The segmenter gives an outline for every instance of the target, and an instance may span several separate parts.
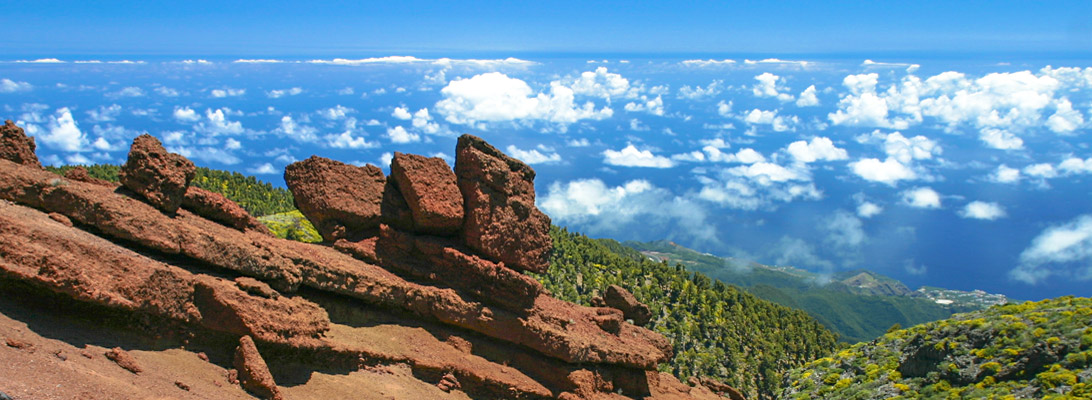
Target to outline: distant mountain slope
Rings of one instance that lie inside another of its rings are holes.
[[[654,313],[650,328],[673,340],[676,355],[672,364],[663,367],[682,379],[692,376],[713,377],[741,390],[750,399],[771,399],[780,390],[783,374],[794,366],[831,353],[836,345],[835,336],[804,312],[772,303],[683,267],[652,261],[640,253],[614,240],[593,239],[555,227],[551,231],[555,247],[549,273],[535,276],[558,298],[588,305],[592,297],[603,292],[612,283],[630,289],[638,300],[649,305]]]
[[[1049,398],[1063,399],[1092,398],[1092,299],[1063,297],[1057,299],[1006,305],[954,316],[950,319],[929,323],[891,332],[872,342],[857,344],[830,357],[821,358],[789,374],[782,398],[795,399],[834,398],[840,399],[915,398]]]
[[[941,301],[911,290],[897,280],[864,270],[844,271],[828,277],[791,267],[777,267],[723,258],[689,249],[668,241],[643,242],[630,242],[623,243],[651,258],[682,264],[693,270],[730,284],[739,285],[758,297],[791,307],[805,310],[828,328],[840,335],[840,340],[852,343],[871,340],[881,335],[894,324],[908,326],[949,317],[955,313],[975,310],[989,305],[974,296],[955,296],[960,291],[948,291],[943,294],[933,291],[934,295],[951,297],[951,302]]]

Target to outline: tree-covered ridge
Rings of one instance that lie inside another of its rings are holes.
[[[667,336],[673,342],[676,354],[672,363],[661,368],[685,380],[692,375],[713,377],[740,389],[750,398],[772,398],[780,390],[783,376],[787,371],[806,362],[834,352],[837,337],[805,313],[764,301],[737,288],[712,279],[701,273],[691,273],[682,266],[656,262],[613,240],[595,240],[554,226],[551,231],[555,247],[549,272],[536,276],[557,298],[585,305],[613,283],[630,290],[638,300],[649,305],[654,315],[648,327]]]
[[[220,170],[215,170],[204,167],[197,167],[195,176],[189,185],[219,193],[237,203],[255,217],[291,211],[295,209],[291,192],[283,188],[278,188],[269,183],[260,181],[252,176],[247,176],[239,173]],[[84,167],[92,177],[114,182],[118,181],[118,172],[121,166],[108,164],[97,164]],[[76,166],[63,166],[61,167],[45,167],[49,170],[62,175]]]
[[[755,296],[789,307],[804,310],[829,329],[837,333],[842,341],[853,343],[875,339],[895,324],[909,326],[950,317],[954,313],[971,311],[981,308],[978,304],[940,304],[914,292],[907,296],[887,296],[846,284],[840,280],[861,274],[861,271],[849,271],[821,281],[816,273],[788,267],[774,267],[753,263],[746,263],[702,253],[665,241],[649,242],[625,242],[624,244],[645,254],[685,265],[691,270],[701,272],[715,279],[742,287]],[[865,272],[872,279],[882,283],[896,280]]]
[[[315,243],[322,242],[322,238],[312,223],[298,210],[291,210],[293,211],[262,216],[257,218],[261,222],[268,227],[273,234],[280,238],[299,241],[309,243]]]
[[[821,358],[791,372],[786,379],[786,388],[781,397],[795,399],[836,398],[843,399],[908,398],[1011,398],[1092,399],[1092,299],[1068,297],[1055,299],[997,306],[984,310],[957,315],[950,319],[895,330],[872,342],[858,344],[829,357]]]

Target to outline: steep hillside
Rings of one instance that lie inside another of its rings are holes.
[[[793,399],[833,398],[844,399],[911,398],[1092,398],[1092,299],[1063,297],[1056,299],[998,306],[984,310],[957,315],[952,318],[893,331],[874,341],[855,345],[830,357],[820,358],[789,374],[782,397]]]
[[[919,292],[910,291],[899,281],[863,270],[846,271],[827,278],[797,268],[769,266],[718,257],[689,249],[667,241],[650,242],[625,242],[626,246],[639,250],[646,256],[674,263],[681,263],[689,268],[730,284],[739,285],[755,296],[790,307],[804,310],[840,336],[839,340],[851,343],[871,340],[881,335],[894,324],[908,326],[949,317],[955,313],[975,310],[984,307],[983,303],[972,301],[976,296],[951,297],[959,301],[939,302]],[[946,295],[954,295],[957,291],[948,291]]]
[[[742,390],[748,398],[771,398],[780,389],[782,377],[787,370],[815,358],[830,354],[836,346],[835,336],[803,312],[767,302],[733,286],[712,279],[701,273],[694,273],[681,266],[651,261],[639,253],[612,240],[595,240],[555,227],[551,231],[555,249],[548,274],[536,276],[558,298],[588,305],[611,284],[617,284],[630,289],[639,301],[646,303],[653,309],[653,318],[648,327],[672,339],[676,353],[674,361],[665,367],[682,380],[695,375],[713,377]]]
[[[219,194],[189,185],[196,167],[181,155],[167,152],[156,138],[145,134],[135,139],[117,184],[92,177],[84,168],[67,171],[63,177],[44,170],[33,156],[33,142],[9,121],[0,137],[14,139],[0,147],[30,157],[10,157],[0,151],[0,292],[14,295],[0,297],[0,387],[13,398],[345,398],[414,398],[711,399],[736,390],[715,381],[695,380],[688,385],[657,369],[675,355],[671,342],[633,316],[632,296],[619,287],[601,304],[590,307],[559,300],[523,271],[547,272],[552,248],[549,219],[534,206],[533,170],[474,136],[459,137],[455,172],[441,159],[396,152],[389,179],[375,166],[358,167],[315,156],[286,167],[286,181],[301,211],[323,237],[320,245],[280,239],[237,204]]]

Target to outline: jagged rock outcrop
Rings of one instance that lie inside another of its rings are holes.
[[[510,268],[540,272],[546,272],[549,255],[552,246],[549,234],[550,219],[535,206],[534,170],[524,163],[506,155],[481,139],[470,135],[463,135],[457,140],[455,172],[466,207],[465,221],[462,234],[468,246],[493,260],[502,262]]]
[[[263,399],[282,400],[283,398],[265,361],[260,354],[251,336],[241,336],[233,360],[233,364],[237,370],[240,383],[247,390]]]
[[[182,207],[204,217],[222,223],[240,230],[252,230],[272,236],[270,229],[253,217],[244,209],[236,203],[231,201],[222,195],[203,189],[190,186],[185,192],[182,203]]]
[[[620,396],[655,398],[714,398],[705,388],[691,388],[655,369],[672,356],[671,345],[664,336],[626,322],[618,309],[582,307],[551,297],[536,280],[511,268],[511,264],[462,243],[465,232],[444,232],[442,237],[414,221],[409,227],[381,224],[384,196],[398,195],[411,210],[404,193],[383,190],[401,178],[383,179],[381,171],[353,167],[357,181],[332,176],[343,164],[313,157],[285,173],[300,203],[312,206],[310,217],[323,219],[333,246],[288,241],[214,217],[214,213],[187,206],[169,214],[114,187],[58,177],[47,171],[0,159],[0,283],[11,281],[113,312],[170,322],[207,336],[242,337],[239,356],[256,355],[259,344],[272,371],[282,359],[326,369],[332,365],[350,371],[373,365],[405,365],[435,393],[462,392],[474,398],[616,398]],[[518,173],[528,193],[511,192],[518,202],[490,192],[494,206],[528,206],[527,215],[542,214],[533,208],[533,171]],[[261,396],[277,397],[274,379],[247,377],[250,361],[238,365],[241,379],[268,383],[247,389]],[[531,249],[529,241],[503,251],[524,256],[549,254],[549,236],[541,247]],[[429,180],[412,175],[429,169],[405,168],[408,185]],[[318,182],[322,190],[300,190],[301,182]],[[490,224],[520,223],[524,221],[493,219]],[[332,202],[319,197],[326,193],[343,197]],[[48,213],[70,220],[77,228],[62,223]],[[371,197],[360,207],[360,193]],[[516,177],[493,174],[499,181]]]
[[[0,127],[0,158],[9,160],[16,163],[34,167],[42,167],[35,153],[36,145],[34,139],[25,135],[23,128],[17,126],[10,120],[6,120],[4,125]]]
[[[410,210],[416,231],[445,235],[455,233],[462,227],[464,216],[464,208],[462,196],[457,185],[455,174],[443,159],[435,157],[431,158],[417,155],[395,152],[391,164],[391,176]]]
[[[188,185],[195,175],[196,168],[192,162],[180,155],[167,152],[157,138],[144,133],[133,141],[127,161],[119,171],[119,179],[122,185],[140,195],[154,206],[168,213],[174,213],[181,205]]]
[[[383,191],[386,180],[382,171],[377,167],[370,165],[359,167],[316,156],[288,165],[285,170],[284,178],[293,195],[297,207],[313,224],[326,241],[333,242],[339,239],[356,237],[378,228]]]
[[[605,306],[615,308],[621,310],[626,319],[632,320],[635,325],[643,326],[649,322],[652,315],[648,306],[637,301],[635,297],[627,290],[617,285],[610,285],[605,292],[602,300]]]

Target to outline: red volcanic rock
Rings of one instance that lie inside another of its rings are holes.
[[[266,363],[258,351],[253,340],[250,336],[242,336],[234,356],[233,365],[238,371],[238,377],[241,384],[248,391],[264,399],[279,399],[283,398]]]
[[[121,367],[135,374],[143,373],[143,370],[133,357],[128,352],[118,347],[116,347],[104,353],[106,357]]]
[[[416,230],[412,212],[402,193],[394,179],[387,179],[383,194],[381,206],[381,223],[402,231],[411,232],[415,232]]]
[[[458,187],[455,174],[443,159],[395,152],[391,165],[391,175],[411,211],[412,217],[418,232],[441,234],[453,234],[462,227],[464,214],[463,199]]]
[[[546,291],[541,284],[529,276],[469,254],[450,241],[432,236],[417,236],[382,225],[378,241],[375,246],[380,265],[397,272],[405,272],[415,277],[429,280],[472,293],[485,302],[494,303],[511,310],[523,310],[533,305],[536,298]]]
[[[272,234],[266,226],[253,217],[239,205],[220,194],[196,187],[189,187],[186,191],[182,203],[182,207],[199,215],[243,231],[248,230],[254,230],[272,236]]]
[[[610,285],[605,292],[603,300],[607,306],[621,310],[626,318],[632,320],[635,325],[642,326],[648,323],[651,318],[651,312],[647,305],[638,302],[634,296],[625,289],[617,285]]]
[[[522,162],[507,156],[478,137],[464,134],[458,139],[455,172],[466,210],[463,234],[467,245],[489,258],[504,263],[507,267],[543,273],[548,269],[548,258],[553,246],[549,235],[550,219],[535,207],[534,170]]]
[[[0,158],[9,160],[16,163],[41,168],[41,165],[35,153],[36,145],[34,139],[25,135],[23,128],[16,126],[11,120],[7,120],[4,125],[0,128]]]
[[[193,302],[202,314],[202,325],[220,331],[268,339],[275,338],[287,340],[317,337],[329,329],[330,322],[326,312],[320,307],[299,297],[289,297],[266,295],[252,295],[232,282],[223,280],[201,278],[193,286]]]
[[[92,177],[86,169],[80,166],[78,166],[65,172],[64,177],[71,180],[95,184],[104,186],[113,187],[118,186],[115,183],[105,180]]]
[[[122,185],[145,198],[151,204],[168,213],[174,213],[181,206],[187,186],[194,176],[196,168],[192,162],[180,155],[167,152],[157,138],[144,133],[133,141],[127,161],[120,169],[119,176]]]
[[[313,224],[326,241],[332,242],[342,238],[350,238],[376,229],[380,221],[380,208],[386,179],[382,171],[377,167],[370,165],[359,167],[316,156],[286,166],[284,178],[294,197],[296,206]]]

